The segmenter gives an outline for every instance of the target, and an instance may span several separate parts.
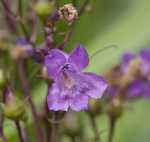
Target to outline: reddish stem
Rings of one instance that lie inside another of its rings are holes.
[[[20,140],[20,142],[24,142],[24,140],[21,129],[20,125],[18,121],[15,122],[18,133]]]
[[[22,77],[23,85],[24,90],[26,94],[29,99],[28,99],[32,112],[32,113],[34,120],[36,129],[39,139],[40,142],[44,142],[44,137],[41,129],[39,120],[35,107],[33,103],[31,94],[28,83],[27,79],[26,70],[26,65],[25,61],[22,61],[21,68]]]

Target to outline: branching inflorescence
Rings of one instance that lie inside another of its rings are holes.
[[[60,1],[58,0],[34,0],[26,3],[22,0],[18,0],[18,2],[14,3],[10,0],[1,0],[0,3],[2,14],[0,18],[1,19],[6,22],[0,24],[0,51],[2,63],[0,61],[0,95],[2,112],[0,114],[0,137],[3,142],[7,142],[9,137],[4,132],[4,121],[13,121],[14,124],[17,130],[20,142],[24,142],[33,141],[29,138],[33,135],[29,131],[30,130],[28,120],[30,117],[27,112],[29,109],[25,106],[29,103],[37,136],[36,141],[43,142],[52,142],[61,141],[61,139],[64,135],[68,135],[73,142],[79,139],[81,142],[93,140],[98,142],[101,141],[100,135],[103,131],[98,131],[95,119],[96,116],[105,113],[107,113],[110,120],[110,132],[108,141],[111,142],[114,132],[116,121],[123,113],[125,102],[134,100],[141,97],[150,98],[149,81],[150,83],[150,51],[144,50],[137,56],[130,53],[125,54],[123,57],[122,63],[116,65],[105,74],[104,78],[101,76],[91,72],[81,72],[89,65],[89,58],[88,53],[84,47],[80,44],[69,54],[64,51],[68,46],[73,32],[75,28],[76,22],[80,22],[81,16],[86,10],[90,0],[84,0],[81,3],[76,0],[59,7]],[[49,88],[46,95],[46,102],[44,99],[44,104],[40,109],[40,105],[35,105],[32,94],[33,80],[37,80],[35,84],[40,84],[44,79],[44,82]],[[78,111],[85,111],[90,118],[92,127],[93,127],[94,137],[92,138],[85,137],[86,133],[82,126],[84,118],[79,115]],[[57,31],[57,22],[63,21],[67,23],[68,31],[66,31],[62,41],[58,41],[57,37],[59,36],[61,31]],[[24,126],[20,125],[21,121],[24,123]]]

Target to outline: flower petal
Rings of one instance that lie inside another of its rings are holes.
[[[51,78],[55,79],[57,74],[60,69],[60,67],[64,65],[66,63],[67,59],[66,55],[62,52],[58,50],[51,50],[49,55],[47,56],[46,56],[45,60],[45,64],[49,75],[50,75]]]
[[[76,95],[70,99],[70,106],[72,110],[76,111],[87,110],[88,108],[88,96],[84,94],[80,94]]]
[[[82,47],[84,46],[79,45],[78,46],[72,53],[69,57],[68,60],[68,62],[74,65],[75,65],[76,68],[80,71],[84,69],[86,66],[87,68],[88,62],[89,64],[89,59],[87,51]]]
[[[141,97],[145,97],[143,96],[147,95],[149,89],[149,85],[146,81],[137,79],[133,81],[130,85],[127,90],[127,92],[125,98],[130,100],[131,99],[136,99]]]
[[[140,57],[147,62],[150,63],[150,50],[146,49],[145,50],[141,50],[140,53]]]
[[[122,72],[124,73],[126,70],[131,60],[133,59],[134,55],[132,53],[128,52],[124,54],[122,58],[122,62],[121,71]]]
[[[58,87],[56,83],[54,83],[50,89],[49,92],[47,99],[48,106],[49,110],[57,111],[61,110],[63,111],[67,111],[69,107],[69,102],[67,96],[61,96],[61,93],[63,92],[60,92]]]
[[[86,73],[83,73],[85,77],[88,81],[88,86],[89,88],[87,94],[89,96],[96,99],[99,98],[101,98],[104,92],[108,86],[107,81],[106,81],[100,76],[93,73],[88,72],[84,72]]]

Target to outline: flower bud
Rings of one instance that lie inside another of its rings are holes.
[[[75,7],[71,4],[66,4],[61,8],[60,8],[58,12],[61,19],[63,19],[69,22],[70,22],[78,18],[78,13]]]
[[[33,6],[35,7],[33,7],[35,11],[41,18],[46,19],[50,17],[52,13],[53,9],[53,6],[51,2],[48,1],[50,0],[38,0],[38,2]]]
[[[117,118],[121,116],[123,112],[123,105],[121,100],[120,102],[120,100],[116,98],[117,99],[113,99],[111,104],[108,105],[107,111],[109,115],[115,118]]]
[[[99,99],[97,100],[91,100],[89,106],[88,112],[89,112],[91,116],[95,116],[99,115],[102,111],[102,107],[101,100]]]
[[[1,104],[1,107],[5,116],[12,120],[17,120],[15,121],[22,119],[22,120],[25,119],[25,111],[24,104],[21,100],[16,97],[17,96],[12,95],[12,93],[9,93],[9,94],[6,99],[6,103],[5,104]]]
[[[65,132],[68,136],[72,137],[79,136],[81,133],[81,129],[82,131],[81,127],[80,123],[81,124],[80,120],[81,121],[78,115],[77,115],[73,112],[68,112],[66,115],[62,124]]]
[[[10,54],[14,60],[26,59],[28,57],[28,53],[26,52],[31,48],[28,44],[27,46],[16,45],[15,47],[11,48],[10,53]]]

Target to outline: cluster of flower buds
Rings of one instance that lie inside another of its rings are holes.
[[[51,15],[53,11],[53,4],[48,0],[38,0],[36,4],[35,4],[33,8],[34,8],[35,12],[42,18],[44,19],[48,19]]]

